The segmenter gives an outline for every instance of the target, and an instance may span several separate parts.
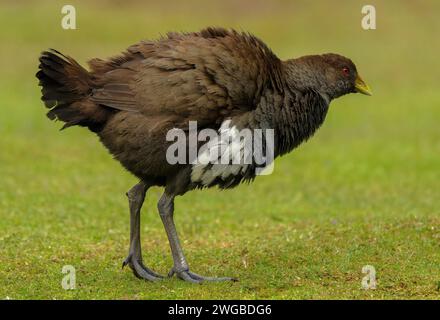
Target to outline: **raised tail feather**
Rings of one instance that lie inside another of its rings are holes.
[[[57,119],[66,122],[62,129],[75,125],[88,127],[93,131],[99,130],[105,122],[109,114],[109,110],[91,101],[90,96],[94,87],[92,78],[90,73],[70,57],[64,55],[53,49],[49,51],[43,51],[39,59],[40,63],[39,70],[36,75],[39,80],[39,84],[42,88],[42,99],[46,107],[51,110],[46,115],[52,120]]]

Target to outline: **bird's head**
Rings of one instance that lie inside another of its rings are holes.
[[[304,56],[297,59],[287,60],[287,77],[288,85],[298,89],[311,89],[318,92],[331,100],[346,94],[358,92],[367,95],[371,95],[372,93],[370,88],[362,79],[358,73],[355,65],[351,60],[338,54],[328,53],[329,54]]]

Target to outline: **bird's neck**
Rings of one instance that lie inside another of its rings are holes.
[[[282,155],[292,150],[312,136],[321,125],[325,119],[328,110],[329,100],[317,92],[313,91],[298,92],[286,92],[282,95],[276,96],[270,100],[266,100],[258,107],[261,108],[260,119],[256,119],[262,127],[270,127],[275,129],[275,156]]]

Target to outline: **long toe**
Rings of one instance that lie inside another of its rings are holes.
[[[128,265],[133,272],[136,277],[150,281],[156,281],[160,280],[164,278],[165,277],[153,271],[147,267],[143,264],[142,260],[138,260],[133,258],[129,256],[123,263],[122,268],[126,265]]]
[[[195,283],[201,283],[205,281],[235,281],[239,281],[235,278],[227,277],[209,277],[200,275],[192,272],[188,270],[182,271],[176,271],[172,269],[169,274],[169,278],[170,277],[175,274],[180,279],[188,282]]]
[[[193,279],[194,278],[203,281],[230,281],[237,282],[238,280],[238,279],[230,277],[209,277],[200,275],[189,271],[189,273]]]

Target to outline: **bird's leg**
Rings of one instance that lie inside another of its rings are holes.
[[[169,242],[174,263],[174,265],[169,274],[169,278],[175,274],[181,279],[193,283],[200,283],[203,281],[226,281],[230,280],[235,281],[235,279],[227,277],[222,277],[218,278],[212,277],[205,277],[189,271],[189,267],[180,244],[173,218],[174,208],[174,195],[169,195],[165,192],[160,199],[158,203],[158,207],[159,213],[166,231]]]
[[[136,276],[140,278],[152,281],[160,280],[163,276],[159,275],[148,268],[144,265],[142,259],[140,235],[140,213],[149,185],[148,185],[141,181],[128,191],[127,195],[129,203],[130,213],[130,244],[128,257],[124,261],[122,267],[128,264]]]

